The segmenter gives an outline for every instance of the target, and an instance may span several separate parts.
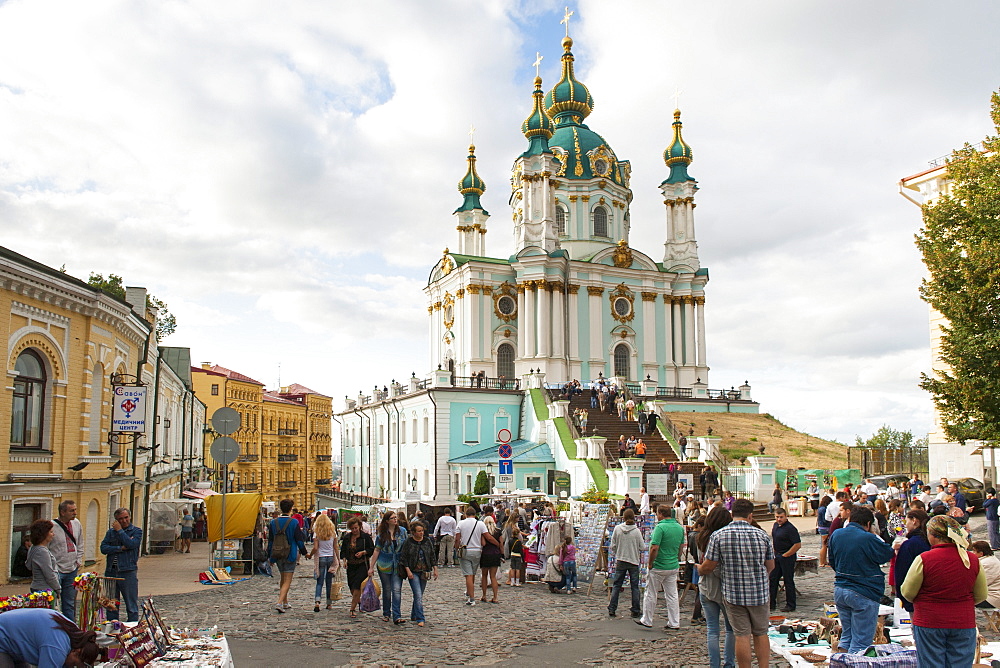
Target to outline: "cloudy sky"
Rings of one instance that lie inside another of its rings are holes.
[[[256,2],[0,0],[0,244],[85,279],[90,271],[119,274],[166,300],[180,325],[167,344],[192,347],[193,358],[235,368],[270,385],[300,382],[336,398],[429,370],[423,285],[442,248],[456,244],[453,218],[472,122],[491,218],[487,252],[506,257],[512,248],[507,184],[512,161],[526,143],[518,128],[529,110],[535,52],[542,52],[546,88],[557,80],[564,1]],[[703,265],[711,268],[707,315],[712,388],[750,382],[763,410],[816,435],[848,441],[885,423],[922,434],[931,426],[930,403],[915,382],[929,364],[927,312],[916,291],[923,271],[913,243],[920,211],[898,194],[896,183],[966,141],[977,142],[990,131],[988,96],[1000,87],[999,6],[991,2],[692,2],[584,0],[571,5],[578,73],[597,101],[588,123],[633,165],[632,246],[659,258],[666,226],[657,186],[667,173],[660,154],[669,141],[673,94],[678,88],[699,191],[696,222]]]

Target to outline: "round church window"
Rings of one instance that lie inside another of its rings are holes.
[[[454,309],[453,305],[449,304],[445,306],[444,305],[443,314],[445,322],[452,322],[454,318]]]
[[[623,297],[618,297],[614,303],[614,309],[617,315],[624,317],[628,316],[631,312],[632,306],[631,302],[627,299]]]
[[[516,302],[512,297],[504,295],[500,297],[497,302],[497,310],[504,315],[510,315],[514,313],[516,309]]]
[[[603,159],[597,159],[594,164],[594,169],[597,174],[601,176],[607,176],[609,172],[609,166],[607,161]]]

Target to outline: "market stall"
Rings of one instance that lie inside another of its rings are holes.
[[[247,493],[231,493],[224,495],[214,495],[207,498],[205,502],[208,519],[208,540],[212,545],[211,564],[220,567],[230,567],[232,575],[253,574],[254,568],[251,540],[261,517],[260,511],[264,495]],[[224,526],[225,536],[222,535]]]

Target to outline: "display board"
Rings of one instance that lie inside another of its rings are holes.
[[[583,510],[583,517],[576,543],[577,580],[581,583],[591,583],[593,579],[599,554],[604,541],[604,537],[610,514],[610,506],[606,504],[585,504]]]
[[[656,516],[652,514],[644,514],[636,516],[636,524],[643,537],[644,547],[640,555],[640,586],[644,589],[646,581],[649,544],[652,532],[656,523]],[[614,516],[609,519],[607,527],[607,535],[604,546],[608,554],[608,576],[613,576],[616,566],[615,555],[610,552],[610,539],[615,527],[622,523],[623,519],[619,516]]]
[[[146,621],[140,621],[137,625],[122,632],[118,637],[122,647],[135,666],[139,668],[148,664],[157,658],[163,655],[161,648],[155,640],[152,629]]]

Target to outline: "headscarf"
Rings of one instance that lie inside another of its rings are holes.
[[[968,541],[959,524],[954,518],[946,515],[938,515],[931,518],[927,524],[927,529],[928,535],[932,535],[942,541],[954,544],[957,546],[959,554],[966,568],[970,568],[970,562],[967,550],[968,546]]]

